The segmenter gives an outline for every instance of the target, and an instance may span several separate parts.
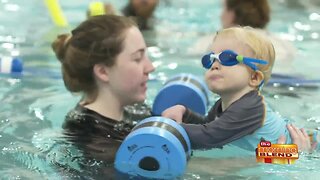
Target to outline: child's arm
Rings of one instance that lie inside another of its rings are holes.
[[[182,120],[183,123],[192,124],[202,124],[206,123],[210,121],[209,117],[213,117],[214,115],[214,111],[211,109],[208,114],[208,116],[203,116],[199,114],[194,112],[191,110],[187,108],[186,109],[183,115]],[[213,120],[215,119],[211,119],[211,121]]]
[[[221,102],[220,100],[216,102],[216,103],[211,109],[208,113],[208,116],[204,116],[200,114],[194,112],[186,107],[182,105],[176,105],[169,108],[165,110],[162,114],[163,117],[166,117],[174,120],[179,123],[198,124],[203,124],[213,120],[212,118],[211,119],[207,117],[211,117],[217,116],[216,115],[216,113],[218,106]]]
[[[199,114],[193,112],[189,109],[182,105],[175,105],[165,110],[161,115],[161,116],[172,119],[179,123],[183,123],[181,122],[187,123],[198,124],[202,124],[206,122],[205,119],[207,118]]]
[[[205,149],[221,147],[226,144],[236,140],[245,136],[252,133],[263,125],[264,120],[265,116],[265,106],[261,101],[257,102],[239,101],[231,106],[218,117],[211,116],[209,112],[207,123],[201,124],[181,124],[186,131],[191,141],[192,149]]]

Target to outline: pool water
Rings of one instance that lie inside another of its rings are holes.
[[[24,77],[13,77],[9,75],[0,75],[0,175],[1,179],[68,179],[68,174],[62,175],[53,167],[57,162],[62,163],[64,154],[59,153],[55,144],[66,142],[61,135],[61,127],[66,113],[76,104],[80,97],[69,93],[65,88],[60,73],[60,65],[51,51],[50,44],[52,40],[58,33],[67,32],[85,18],[85,13],[89,0],[76,1],[76,0],[60,1],[61,5],[70,24],[69,28],[58,28],[53,26],[45,6],[41,1],[31,0],[27,1],[9,0],[1,0],[0,5],[0,56],[14,56],[19,55],[23,60],[26,71]],[[204,72],[200,65],[199,55],[188,53],[188,49],[199,39],[214,32],[220,28],[219,14],[221,10],[220,1],[163,0],[156,13],[156,26],[154,31],[144,32],[148,46],[149,55],[157,69],[151,76],[153,80],[148,83],[148,98],[146,103],[151,105],[154,97],[162,86],[165,80],[176,74],[188,72],[202,77]],[[222,150],[215,150],[194,152],[194,157],[189,163],[189,167],[183,179],[314,179],[320,175],[320,156],[319,152],[301,155],[299,160],[293,165],[257,164],[253,156],[244,156],[240,149],[232,147],[226,147]],[[302,2],[290,0],[270,0],[272,8],[272,20],[268,27],[269,31],[289,41],[295,47],[294,58],[289,57],[290,63],[279,63],[276,68],[278,73],[282,71],[288,74],[302,76],[308,79],[320,79],[318,57],[320,33],[320,7],[316,0],[311,0]],[[282,115],[288,118],[295,124],[308,129],[320,128],[320,88],[313,88],[293,86],[267,86],[263,92],[267,101]],[[109,0],[118,8],[122,7],[126,1]],[[218,97],[212,93],[210,98],[211,106]]]

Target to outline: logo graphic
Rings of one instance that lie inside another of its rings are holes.
[[[299,159],[298,148],[296,144],[273,144],[269,141],[261,140],[261,141],[256,149],[256,158],[257,162],[267,163],[278,164],[293,164],[298,157]]]

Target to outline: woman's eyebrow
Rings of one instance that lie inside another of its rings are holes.
[[[142,48],[137,50],[134,52],[130,54],[133,55],[137,53],[142,53],[142,54],[146,51],[144,50],[146,49]]]

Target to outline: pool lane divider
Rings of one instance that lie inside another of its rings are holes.
[[[68,26],[68,23],[66,18],[59,3],[59,0],[44,0],[45,6],[46,6],[52,20],[55,25],[59,27],[64,27]]]

